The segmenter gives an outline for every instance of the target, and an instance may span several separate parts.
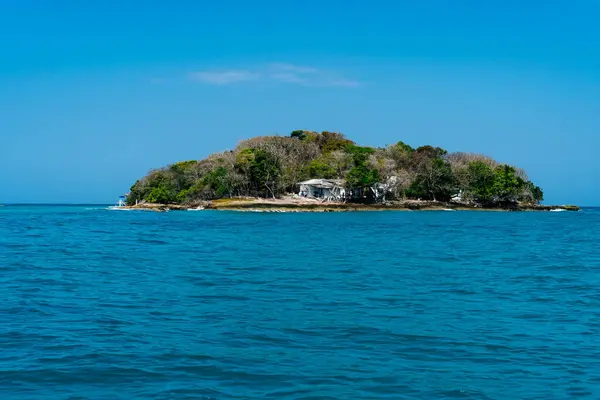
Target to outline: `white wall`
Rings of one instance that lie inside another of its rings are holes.
[[[299,194],[302,195],[303,191],[305,194],[306,192],[308,197],[317,197],[321,198],[338,197],[332,191],[332,190],[327,188],[319,189],[309,185],[301,185]],[[343,189],[334,191],[337,193],[341,193],[342,197],[345,193],[345,189]]]

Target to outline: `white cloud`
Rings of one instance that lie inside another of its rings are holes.
[[[208,84],[223,85],[259,80],[276,82],[286,84],[293,84],[316,87],[344,87],[351,88],[360,86],[360,82],[355,80],[349,79],[333,71],[325,70],[310,66],[303,66],[286,63],[272,63],[250,70],[237,70],[203,71],[194,72],[190,74],[190,79]]]
[[[356,87],[360,85],[360,82],[346,78],[337,73],[331,71],[325,70],[310,66],[303,66],[286,63],[274,63],[267,66],[270,72],[269,77],[274,80],[285,83],[301,84],[307,86],[319,86]]]
[[[290,83],[307,84],[309,80],[297,74],[293,73],[275,73],[270,76],[272,79],[281,82]]]
[[[292,64],[286,63],[274,63],[269,65],[271,70],[278,71],[301,74],[313,74],[319,71],[317,68],[306,66],[300,66]]]
[[[311,67],[301,66],[285,63],[274,63],[268,65],[267,69],[269,78],[279,82],[309,85],[314,78],[318,71],[318,69]]]
[[[248,81],[253,81],[259,79],[259,74],[250,71],[240,70],[225,70],[223,71],[204,71],[194,72],[190,74],[190,78],[193,80],[205,83],[219,85],[224,85]]]

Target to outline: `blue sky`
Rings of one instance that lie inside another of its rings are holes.
[[[232,148],[239,140],[259,134],[286,134],[296,129],[342,131],[360,144],[379,146],[402,140],[414,146],[434,144],[452,151],[476,151],[525,168],[532,179],[545,189],[547,203],[600,204],[600,161],[597,154],[600,126],[600,1],[433,0],[423,1],[266,1],[223,0],[218,2],[139,1],[45,1],[5,0],[0,5],[0,202],[112,202],[149,169],[185,159],[199,159],[215,151]]]

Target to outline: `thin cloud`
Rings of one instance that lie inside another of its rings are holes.
[[[190,74],[190,78],[193,80],[216,85],[224,85],[249,81],[253,81],[259,79],[259,74],[250,71],[240,70],[226,70],[224,71],[204,71],[194,72]]]
[[[280,82],[297,84],[310,85],[312,78],[313,80],[319,71],[317,68],[305,66],[299,66],[287,63],[274,63],[267,66],[269,79],[271,79]]]
[[[325,86],[348,87],[356,87],[360,86],[360,82],[346,78],[334,72],[310,66],[303,66],[286,63],[275,63],[269,65],[271,79],[284,83],[300,84],[307,86],[317,86],[321,87]]]
[[[293,84],[312,87],[341,87],[352,88],[360,86],[360,82],[343,76],[332,71],[319,69],[315,67],[285,63],[272,63],[250,70],[197,71],[190,74],[190,79],[207,84],[220,85],[225,85],[260,80],[267,82],[275,82],[283,84]]]
[[[306,66],[302,66],[286,63],[274,63],[270,64],[270,68],[276,71],[288,72],[292,73],[303,74],[312,74],[316,73],[320,70],[314,67]]]
[[[307,84],[309,80],[303,77],[298,74],[292,73],[276,73],[271,75],[271,79],[281,82],[288,83]]]

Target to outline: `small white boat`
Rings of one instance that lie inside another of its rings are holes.
[[[127,211],[131,210],[131,209],[121,206],[111,206],[107,207],[107,210],[114,210]]]
[[[121,195],[123,196],[119,196],[117,204],[113,206],[110,206],[106,209],[111,210],[130,210],[124,206],[126,206],[127,199],[127,195]]]

